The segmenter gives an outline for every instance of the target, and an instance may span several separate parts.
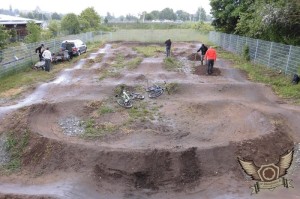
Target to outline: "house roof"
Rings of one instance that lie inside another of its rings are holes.
[[[30,21],[34,21],[35,23],[40,24],[43,22],[41,21],[40,21],[32,19],[19,17],[7,15],[0,14],[0,24],[5,25],[9,25],[22,24],[26,24]]]

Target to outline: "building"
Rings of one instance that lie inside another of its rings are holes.
[[[40,25],[44,22],[27,18],[18,17],[14,16],[0,14],[0,25],[2,25],[6,27],[7,29],[12,30],[16,30],[17,38],[15,39],[19,40],[24,38],[27,34],[26,26],[29,21],[33,21],[37,24]]]

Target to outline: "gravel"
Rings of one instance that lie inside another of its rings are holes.
[[[80,118],[73,116],[72,116],[60,120],[59,123],[60,126],[63,130],[64,134],[70,136],[76,136],[81,135],[85,132],[85,128],[84,123]]]

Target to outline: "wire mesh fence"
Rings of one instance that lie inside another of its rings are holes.
[[[148,29],[133,29],[131,30],[119,30],[115,32],[102,32],[104,31],[91,32],[75,35],[71,35],[46,41],[42,41],[38,43],[24,44],[20,46],[8,48],[0,52],[0,78],[9,73],[17,71],[29,66],[33,66],[39,59],[38,53],[35,53],[35,49],[43,43],[45,47],[49,47],[49,49],[53,54],[60,51],[61,42],[65,40],[75,39],[79,39],[85,42],[108,41],[126,41],[151,42],[164,43],[167,39],[171,38],[173,42],[190,41],[208,42],[208,35],[195,30],[189,29],[168,29],[164,30]]]
[[[249,46],[249,52],[250,60],[255,63],[263,65],[283,71],[284,73],[288,75],[297,73],[300,67],[300,47],[296,46],[286,45],[278,43],[272,42],[235,35],[216,32],[210,32],[209,36],[209,40],[217,45],[221,47],[225,50],[241,55],[245,46]]]
[[[70,35],[50,40],[40,42],[36,43],[22,44],[21,46],[11,47],[5,49],[0,51],[0,78],[4,76],[9,73],[15,72],[24,68],[25,67],[34,65],[39,59],[38,53],[35,52],[35,49],[43,43],[45,47],[49,47],[49,49],[53,54],[60,51],[61,44],[63,40],[79,39],[85,42],[93,42],[103,40],[107,40],[111,38],[111,33],[99,31],[100,32],[92,32],[84,33],[76,35]]]

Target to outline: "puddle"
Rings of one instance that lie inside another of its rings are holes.
[[[61,183],[57,183],[42,185],[28,185],[30,186],[15,184],[1,184],[0,182],[0,193],[7,194],[25,195],[40,196],[45,196],[45,195],[63,199],[80,199],[85,198],[96,199],[101,198],[99,193],[90,187],[89,186],[75,183],[65,182],[59,182]]]
[[[154,58],[150,57],[152,58],[144,58],[142,62],[143,63],[162,63],[163,62],[163,58]]]

